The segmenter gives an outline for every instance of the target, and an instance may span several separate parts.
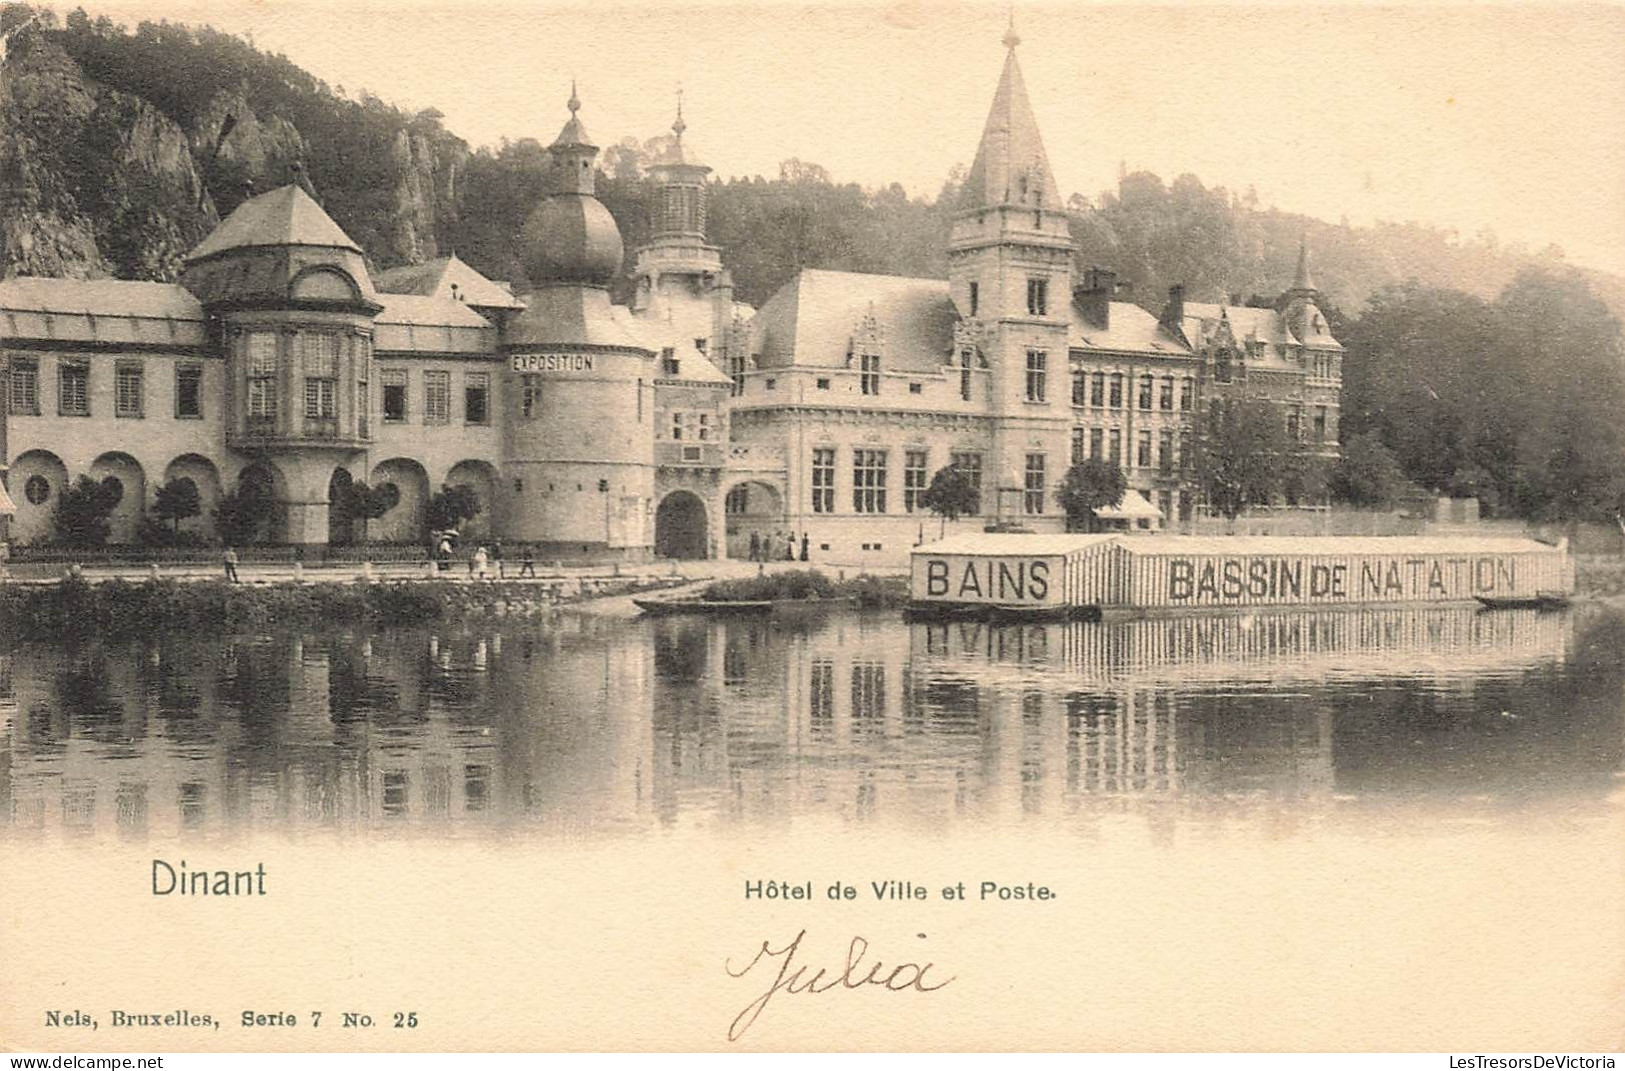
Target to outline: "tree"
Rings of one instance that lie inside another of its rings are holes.
[[[480,511],[480,504],[477,495],[472,487],[466,484],[444,485],[428,503],[427,518],[431,530],[438,531],[457,529],[462,522],[477,516]]]
[[[1120,504],[1127,489],[1127,479],[1119,466],[1100,458],[1088,458],[1073,465],[1067,472],[1058,490],[1058,499],[1067,517],[1067,529],[1094,531],[1096,524],[1095,510]]]
[[[953,464],[939,470],[934,476],[930,484],[919,496],[919,504],[942,518],[941,531],[945,533],[945,526],[948,521],[957,519],[962,515],[973,514],[979,511],[979,494],[964,472]]]
[[[341,517],[346,520],[359,520],[362,525],[362,542],[366,542],[366,526],[369,521],[380,518],[397,504],[400,498],[399,488],[394,483],[386,483],[376,488],[371,487],[362,481],[351,482],[335,507],[341,511]]]
[[[1330,488],[1335,498],[1356,506],[1381,509],[1391,507],[1406,488],[1404,473],[1394,456],[1373,432],[1354,435],[1344,446],[1342,456],[1331,477]]]
[[[1228,518],[1234,518],[1251,505],[1268,503],[1285,490],[1286,477],[1302,451],[1302,445],[1288,438],[1283,417],[1275,403],[1261,400],[1245,400],[1215,406],[1206,417],[1201,435],[1195,440],[1195,477],[1208,504]]]
[[[251,543],[259,536],[264,525],[272,516],[276,507],[274,495],[259,481],[242,481],[236,491],[221,496],[215,508],[216,530],[222,542],[229,546]]]
[[[54,520],[56,533],[60,542],[67,546],[81,548],[98,547],[105,544],[111,533],[110,514],[122,498],[123,486],[112,476],[100,482],[82,474],[75,483],[61,494],[56,508]]]
[[[179,522],[201,514],[201,498],[195,482],[188,477],[178,477],[159,487],[155,493],[154,514],[159,520],[169,522],[173,533],[179,534]]]

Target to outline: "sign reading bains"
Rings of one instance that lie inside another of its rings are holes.
[[[1530,540],[1388,537],[1220,537],[1019,535],[978,534],[956,537],[914,551],[912,594],[917,603],[1040,609],[1057,607],[1160,608],[1466,601],[1481,596],[1507,597],[1573,591],[1573,563],[1565,550]]]

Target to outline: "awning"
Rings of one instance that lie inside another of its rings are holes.
[[[0,483],[0,516],[8,516],[13,515],[17,512],[16,505],[7,492],[3,483]]]
[[[1132,520],[1162,518],[1162,514],[1141,492],[1130,490],[1125,493],[1120,505],[1103,507],[1095,510],[1096,518],[1103,520]]]

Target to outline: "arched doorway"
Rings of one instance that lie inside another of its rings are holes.
[[[215,513],[221,491],[219,474],[213,462],[199,454],[185,454],[177,457],[166,467],[163,478],[165,484],[186,480],[197,490],[199,512],[193,517],[180,520],[176,526],[182,532],[194,532],[205,535],[213,532]]]
[[[660,502],[655,519],[655,552],[660,557],[680,559],[703,559],[708,557],[708,537],[706,509],[702,500],[692,492],[680,490],[669,494]]]
[[[428,476],[420,462],[406,458],[393,458],[377,464],[372,471],[371,487],[393,498],[394,504],[378,519],[369,523],[369,538],[376,541],[394,543],[423,543],[426,538],[425,514],[430,495]]]
[[[245,467],[238,475],[233,508],[219,518],[220,537],[227,543],[281,543],[286,541],[287,521],[287,499],[286,486],[279,470],[269,462],[261,461]]]
[[[724,499],[727,555],[730,559],[743,560],[749,558],[751,535],[756,534],[759,543],[766,540],[771,534],[785,527],[783,512],[783,498],[778,488],[766,482],[752,480],[737,484],[728,490]],[[777,549],[782,556],[782,546]]]
[[[347,470],[341,467],[335,469],[330,478],[328,489],[328,545],[333,546],[349,546],[354,540],[355,519],[353,515],[350,494],[354,479]]]
[[[99,456],[92,465],[89,473],[92,479],[114,490],[112,511],[108,514],[109,530],[109,542],[117,544],[136,542],[144,511],[146,498],[146,479],[141,465],[130,455],[120,452],[109,452]]]
[[[487,462],[476,460],[463,460],[449,470],[445,482],[447,486],[467,486],[471,488],[479,505],[479,510],[474,517],[465,521],[461,528],[464,537],[470,539],[483,539],[501,531],[495,515],[497,478],[495,468]]]

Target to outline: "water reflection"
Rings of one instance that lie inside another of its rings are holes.
[[[1309,801],[1468,800],[1503,807],[1567,796],[1602,799],[1612,790],[1625,750],[1625,617],[1418,608],[1029,625],[905,624],[891,615],[841,615],[788,627],[770,619],[613,621],[584,617],[519,628],[210,637],[169,635],[138,644],[16,648],[0,656],[0,827],[9,835],[116,835],[135,838],[319,829],[458,834],[538,830],[573,835],[688,822],[788,823],[806,815],[913,823],[1064,820],[1168,803],[1216,814],[1240,802],[1293,820]]]

